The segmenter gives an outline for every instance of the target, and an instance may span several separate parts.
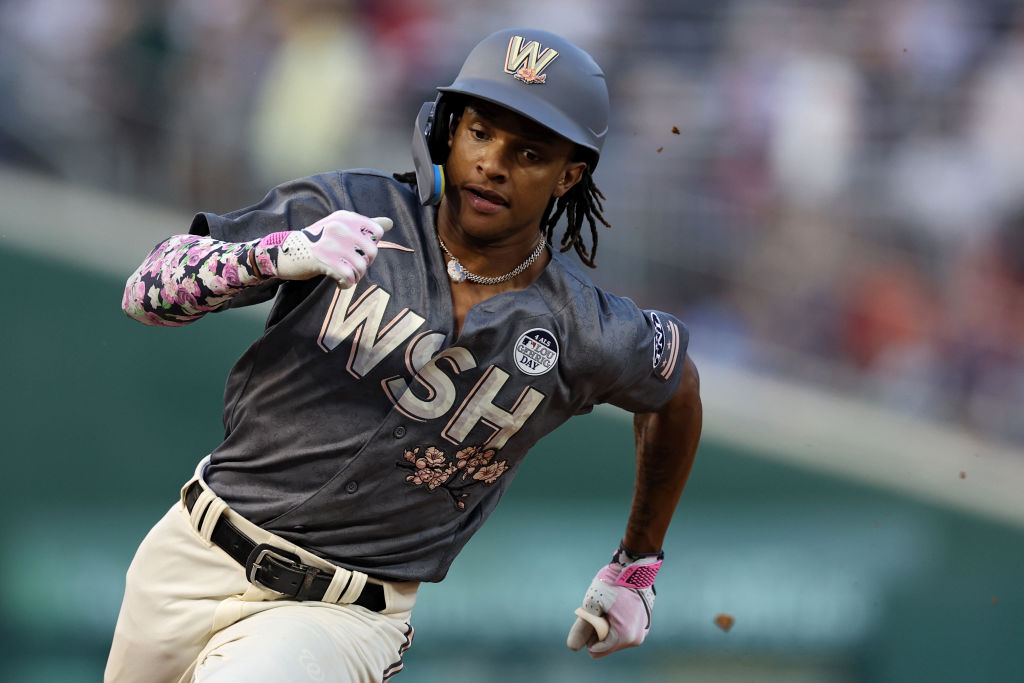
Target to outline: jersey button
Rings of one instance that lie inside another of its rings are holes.
[[[355,493],[358,489],[358,483],[355,481],[350,481],[345,485],[345,489],[347,493],[351,494]]]
[[[399,425],[393,430],[393,434],[394,438],[399,439],[403,438],[407,432],[406,427]]]

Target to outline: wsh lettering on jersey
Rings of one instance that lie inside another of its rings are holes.
[[[391,294],[376,286],[371,286],[353,303],[354,289],[338,290],[325,319],[317,345],[329,352],[351,338],[351,347],[345,369],[355,377],[361,378],[404,344],[404,356],[413,387],[403,377],[395,376],[382,380],[382,388],[396,408],[411,419],[424,422],[447,416],[459,399],[457,386],[452,378],[477,367],[477,360],[468,349],[456,346],[441,351],[446,335],[432,330],[416,333],[426,320],[406,307],[382,326]],[[492,430],[484,445],[498,450],[519,431],[545,398],[544,394],[532,387],[525,387],[512,402],[509,410],[495,404],[511,375],[496,364],[491,364],[486,369],[441,430],[441,437],[455,444],[461,444],[479,423]],[[546,330],[536,329],[524,334],[517,343],[515,356],[518,367],[529,375],[538,375],[550,370],[557,358],[557,344],[552,334]],[[505,397],[501,404],[509,406],[509,397]]]

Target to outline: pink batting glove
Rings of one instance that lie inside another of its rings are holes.
[[[265,277],[275,277],[287,280],[305,280],[322,274],[335,279],[342,288],[351,287],[363,277],[377,255],[377,243],[384,232],[393,226],[390,218],[369,218],[349,211],[339,210],[300,231],[287,231],[270,234],[260,240],[254,254],[258,268]]]
[[[582,606],[574,611],[578,618],[568,634],[567,646],[575,652],[586,645],[591,657],[596,659],[621,649],[641,645],[651,627],[651,618],[655,595],[654,579],[662,563],[664,553],[634,554],[621,546],[610,563],[597,573],[585,595]]]

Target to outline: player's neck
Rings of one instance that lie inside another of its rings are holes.
[[[438,216],[437,229],[439,240],[443,245],[445,260],[455,257],[461,266],[469,272],[484,278],[500,278],[527,264],[515,277],[499,284],[512,284],[512,287],[504,287],[494,291],[528,286],[543,270],[550,258],[547,249],[538,247],[543,238],[538,225],[500,233],[491,233],[481,230],[468,230],[453,220],[442,209]],[[477,286],[498,286],[473,283]]]

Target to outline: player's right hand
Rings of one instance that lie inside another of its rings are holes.
[[[621,545],[610,563],[599,571],[585,594],[582,606],[574,611],[577,617],[567,637],[567,646],[574,651],[586,647],[592,658],[599,658],[621,649],[641,645],[650,629],[655,594],[653,585],[655,576],[662,563],[662,553],[651,553],[638,557],[632,556]]]
[[[256,260],[264,277],[276,277],[287,280],[304,280],[323,275],[333,278],[343,288],[351,287],[363,277],[377,255],[377,243],[385,231],[393,226],[391,219],[382,217],[372,219],[350,211],[339,210],[301,230],[274,233],[263,238],[257,245]]]

